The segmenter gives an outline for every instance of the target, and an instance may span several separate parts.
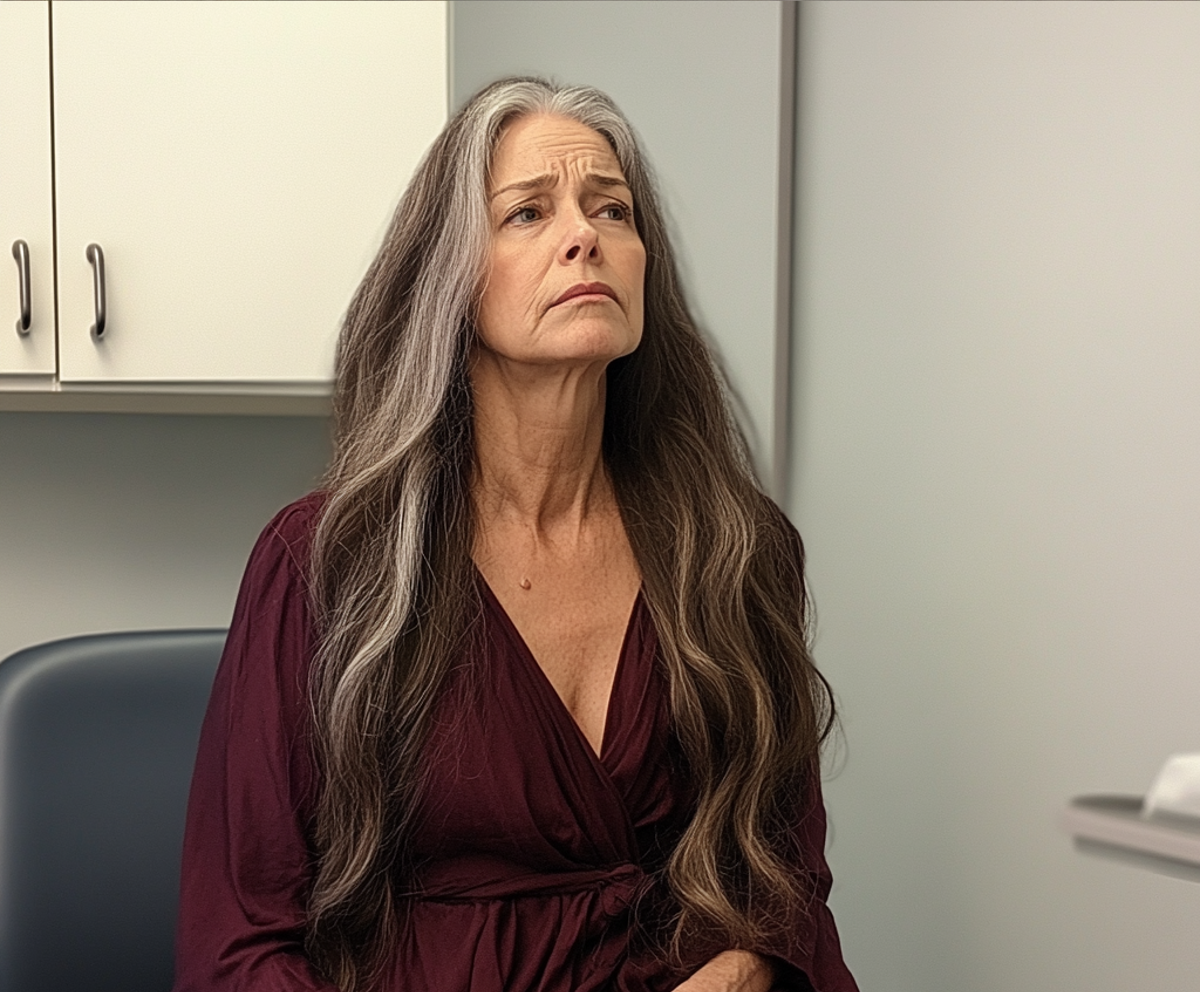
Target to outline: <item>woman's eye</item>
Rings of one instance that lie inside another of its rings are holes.
[[[623,221],[627,219],[629,212],[623,204],[613,203],[605,206],[601,212],[607,219],[618,221]]]
[[[539,213],[537,209],[531,206],[523,207],[516,211],[510,216],[509,220],[521,224],[525,224],[530,223],[538,219]]]

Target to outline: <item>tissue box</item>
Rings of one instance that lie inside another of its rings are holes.
[[[1164,765],[1152,787],[1145,797],[1142,811],[1144,818],[1163,813],[1178,816],[1185,816],[1200,819],[1200,754],[1178,754],[1170,757]]]

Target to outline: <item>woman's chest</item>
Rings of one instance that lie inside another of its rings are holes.
[[[631,554],[622,557],[611,553],[574,563],[542,562],[534,581],[524,576],[524,570],[489,559],[480,569],[486,578],[489,606],[498,606],[504,625],[516,631],[519,651],[533,659],[596,753],[601,752],[612,689],[639,598],[640,574]]]
[[[423,865],[424,888],[465,893],[526,876],[584,872],[616,865],[640,865],[648,851],[661,848],[663,835],[675,833],[683,805],[672,763],[666,688],[655,661],[657,641],[644,603],[636,604],[616,664],[603,739],[597,753],[495,600],[485,603],[481,635],[441,695],[428,739],[420,817],[413,838],[414,853]]]

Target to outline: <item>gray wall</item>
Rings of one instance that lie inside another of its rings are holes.
[[[1169,752],[1200,749],[1200,5],[1192,4],[805,3],[802,12],[797,360],[793,515],[806,538],[820,623],[817,655],[842,699],[846,740],[841,772],[828,783],[836,907],[848,956],[866,989],[893,992],[1122,992],[1133,988],[1188,992],[1200,987],[1200,886],[1078,854],[1054,823],[1061,804],[1079,792],[1143,793]]]
[[[533,74],[597,86],[612,96],[633,123],[657,171],[691,305],[716,350],[741,405],[742,421],[765,483],[771,485],[773,441],[786,432],[786,399],[775,376],[781,98],[781,4],[764,0],[649,2],[638,0],[552,3],[457,0],[452,4],[452,105],[459,105],[481,86],[507,74]],[[782,191],[790,196],[790,161]]]
[[[0,658],[28,645],[63,636],[108,630],[228,624],[241,570],[256,535],[277,508],[311,488],[327,460],[328,421],[322,418],[220,417],[0,412]]]

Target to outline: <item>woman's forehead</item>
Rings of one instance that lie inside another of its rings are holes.
[[[538,114],[520,118],[508,126],[502,134],[492,158],[489,187],[494,191],[512,181],[578,170],[615,179],[624,179],[623,171],[611,146],[605,137],[593,129],[572,119],[556,115]]]

